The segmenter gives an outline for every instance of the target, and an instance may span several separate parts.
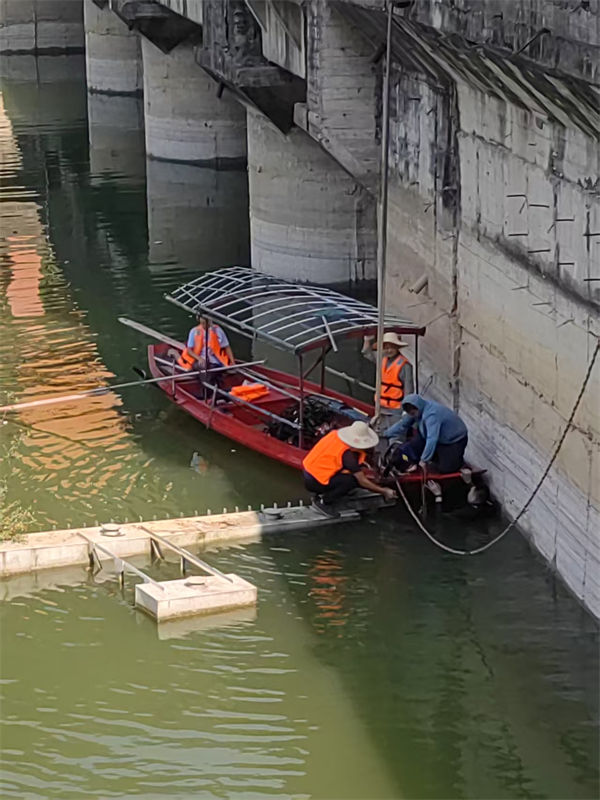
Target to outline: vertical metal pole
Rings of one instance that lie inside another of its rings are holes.
[[[300,395],[299,402],[299,426],[300,424],[298,445],[302,450],[304,443],[304,426],[303,422],[304,418],[304,382],[303,359],[301,354],[298,355],[299,379],[299,391]]]
[[[180,561],[180,571],[182,576],[185,576],[186,568],[186,561],[184,556],[181,556]]]
[[[325,347],[323,347],[321,361],[321,370],[320,387],[320,391],[324,394],[325,386],[325,372],[326,352],[327,352]]]
[[[418,395],[419,389],[419,353],[418,348],[419,336],[415,334],[415,341],[414,352],[415,354],[413,371],[414,377],[414,390]]]
[[[387,7],[387,28],[385,66],[382,91],[382,101],[381,166],[380,188],[378,210],[378,237],[377,260],[378,300],[378,317],[376,363],[375,418],[379,419],[381,408],[383,341],[386,292],[386,258],[387,234],[388,180],[389,145],[389,115],[390,85],[391,41],[393,4],[392,0],[388,0]]]

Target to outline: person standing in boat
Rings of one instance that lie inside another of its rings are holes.
[[[402,401],[405,396],[413,392],[413,367],[403,353],[403,349],[409,345],[395,333],[389,332],[384,334],[382,342],[383,350],[382,366],[381,405],[381,413],[384,429],[395,422],[402,416]],[[377,345],[373,336],[365,336],[361,355],[376,363],[376,355]]]
[[[312,506],[325,516],[338,517],[333,505],[359,486],[363,488],[382,495],[388,500],[396,497],[393,489],[380,486],[369,479],[364,470],[367,451],[375,447],[379,441],[378,435],[363,421],[356,421],[352,425],[331,431],[318,441],[309,452],[302,463],[305,488],[314,495]]]
[[[191,329],[188,336],[187,343],[177,362],[182,369],[189,371],[193,368],[208,366],[213,367],[229,366],[234,364],[234,355],[227,336],[221,327],[211,321],[206,317],[200,315],[196,318],[198,324]]]

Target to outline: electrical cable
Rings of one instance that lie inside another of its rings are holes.
[[[529,497],[513,520],[496,536],[489,542],[482,546],[471,550],[460,550],[447,546],[434,537],[427,529],[410,504],[402,487],[399,480],[396,481],[397,488],[409,512],[423,533],[439,548],[454,555],[466,556],[483,553],[507,535],[516,525],[526,512],[543,484],[559,453],[570,429],[586,389],[600,349],[600,338],[599,338],[587,368],[581,388],[578,394],[565,427],[557,443],[550,459],[542,475]]]

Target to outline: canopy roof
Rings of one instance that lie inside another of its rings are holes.
[[[229,267],[210,272],[182,286],[165,298],[194,314],[202,313],[251,338],[263,339],[282,349],[298,353],[331,344],[336,350],[336,339],[377,333],[377,309],[373,306],[324,287],[290,283],[246,267]],[[404,334],[423,335],[426,329],[398,316],[385,314],[385,330]]]

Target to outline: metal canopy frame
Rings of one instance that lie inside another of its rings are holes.
[[[252,339],[261,339],[280,349],[299,355],[307,351],[326,346],[337,349],[336,338],[347,338],[376,333],[378,321],[377,309],[373,306],[325,287],[291,283],[246,267],[235,266],[209,272],[166,295],[166,299],[191,313],[204,314]],[[424,335],[426,329],[398,316],[385,314],[384,330],[417,337]]]

